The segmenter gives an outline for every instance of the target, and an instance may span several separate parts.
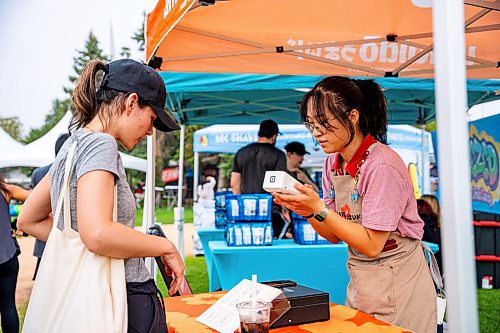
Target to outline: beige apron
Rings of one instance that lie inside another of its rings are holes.
[[[411,238],[401,237],[395,232],[391,232],[382,252],[375,258],[368,257],[350,246],[348,248],[349,255],[347,264],[350,277],[350,281],[347,290],[346,305],[353,308],[369,314],[380,320],[406,328],[418,333],[436,332],[437,326],[436,301],[436,294],[433,281],[424,254],[421,241]],[[357,194],[357,181],[349,175],[337,175],[332,171],[331,176],[333,187],[329,194],[335,198],[336,210],[341,216],[355,223],[361,223],[362,197]]]

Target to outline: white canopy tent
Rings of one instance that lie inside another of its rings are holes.
[[[0,129],[0,145],[2,153],[1,152],[2,159],[4,156],[8,156],[15,153],[19,150],[24,148],[24,145],[14,139],[6,132],[1,128]]]
[[[68,111],[62,119],[50,130],[43,136],[27,145],[24,145],[14,140],[4,132],[0,130],[0,142],[2,145],[2,154],[0,157],[0,168],[11,167],[40,167],[52,163],[54,156],[54,146],[57,139],[61,134],[68,132],[68,126],[71,119],[71,112]],[[146,172],[147,168],[147,161],[143,159],[119,152],[125,168]],[[9,138],[3,138],[6,134]]]

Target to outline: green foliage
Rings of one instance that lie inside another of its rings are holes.
[[[0,127],[14,139],[18,141],[21,141],[22,124],[20,122],[19,118],[16,116],[12,117],[6,117],[4,118],[0,117]]]
[[[84,67],[90,60],[97,59],[107,62],[111,59],[103,53],[99,46],[99,43],[96,36],[90,31],[88,38],[85,42],[84,50],[77,50],[77,56],[73,57],[74,61],[73,69],[75,73],[74,75],[70,75],[69,79],[72,84],[74,84],[82,72]],[[74,87],[65,87],[63,90],[71,96]]]
[[[138,43],[138,50],[142,52],[143,51],[145,50],[145,34],[144,25],[146,14],[147,13],[143,12],[143,22],[138,29],[133,35],[131,38]]]
[[[202,125],[187,125],[185,129],[184,158],[185,167],[189,165],[189,166],[193,167],[194,161],[193,142],[193,138],[194,132],[206,126]],[[175,154],[171,157],[178,160],[180,155],[179,145],[180,139],[180,131],[175,132],[177,148]]]
[[[436,121],[434,120],[430,122],[425,125],[425,130],[431,132],[436,130]]]
[[[219,154],[219,162],[218,167],[220,171],[220,175],[221,175],[226,178],[230,179],[233,164],[234,154]]]
[[[120,52],[120,56],[123,58],[128,58],[126,59],[130,58],[131,54],[130,48],[128,47],[122,47]]]

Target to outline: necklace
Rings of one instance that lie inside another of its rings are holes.
[[[354,177],[354,184],[353,189],[351,193],[351,200],[353,203],[357,203],[359,200],[359,192],[357,187],[359,180],[360,171],[361,167],[367,158],[369,154],[369,150],[368,149],[365,153],[365,155],[362,159],[358,164],[357,167],[357,171]]]

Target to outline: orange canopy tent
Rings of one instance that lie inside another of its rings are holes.
[[[433,77],[432,4],[431,0],[368,0],[346,1],[322,0],[295,1],[291,0],[258,0],[202,1],[203,6],[192,0],[178,1],[160,0],[155,9],[147,16],[146,43],[146,58],[148,62],[156,56],[163,59],[160,71],[287,74],[370,76]],[[468,78],[500,78],[499,62],[500,57],[500,5],[497,1],[466,1],[464,10],[466,39],[467,73]],[[191,6],[189,12],[182,17]]]
[[[154,10],[148,14],[146,22],[146,62],[163,72],[240,73],[294,75],[331,75],[397,77],[401,80],[416,78],[435,78],[439,149],[442,162],[440,168],[444,255],[450,310],[447,316],[452,332],[478,332],[472,238],[470,186],[465,111],[467,106],[465,79],[491,79],[497,84],[500,77],[500,2],[496,0],[360,0],[353,1],[333,0],[159,0]],[[177,214],[176,223],[181,232],[182,213]]]

